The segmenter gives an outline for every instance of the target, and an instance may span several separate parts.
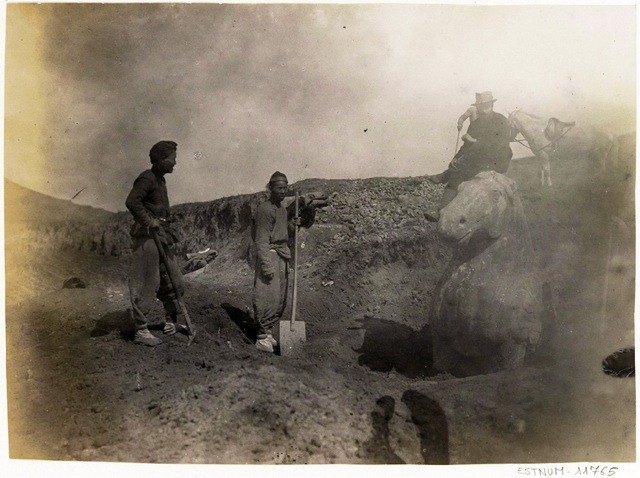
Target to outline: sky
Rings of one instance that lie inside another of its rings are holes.
[[[456,121],[480,91],[491,90],[496,98],[495,109],[502,114],[520,107],[542,116],[599,124],[618,135],[636,130],[636,13],[633,6],[534,6],[379,5],[105,4],[7,4],[6,12],[4,176],[21,185],[58,198],[69,199],[85,187],[73,202],[119,212],[137,174],[150,167],[148,151],[159,139],[178,142],[178,167],[167,179],[171,204],[197,202],[263,190],[272,171],[284,171],[292,182],[308,178],[406,177],[441,172],[453,155],[457,138]],[[528,152],[515,144],[516,157]]]

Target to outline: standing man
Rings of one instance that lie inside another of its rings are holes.
[[[280,319],[285,309],[288,285],[288,264],[291,257],[291,251],[289,247],[289,237],[287,209],[283,203],[288,189],[288,179],[283,173],[276,171],[271,177],[268,184],[270,195],[268,199],[259,205],[254,218],[256,259],[253,303],[255,319],[259,328],[255,345],[258,350],[273,353],[274,347],[277,343],[272,334],[272,328]]]
[[[270,193],[269,198],[258,206],[254,219],[254,241],[256,256],[253,303],[255,320],[258,326],[258,333],[255,345],[258,350],[273,353],[277,342],[273,336],[272,327],[279,322],[285,309],[287,300],[289,269],[289,262],[292,256],[290,246],[295,227],[310,228],[315,219],[315,207],[301,199],[300,218],[294,218],[295,201],[287,207],[284,203],[288,190],[288,179],[283,173],[276,171],[271,177],[267,186]]]
[[[491,170],[504,174],[508,169],[512,156],[510,145],[511,136],[509,123],[507,118],[499,113],[493,111],[493,105],[497,100],[493,98],[492,92],[488,91],[476,94],[476,102],[472,105],[476,108],[478,117],[470,123],[466,134],[462,136],[463,144],[449,165],[447,170],[437,175],[427,176],[427,179],[436,184],[447,183],[437,212],[425,212],[426,219],[435,223],[439,220],[440,211],[456,196],[458,186],[463,182],[471,179],[481,171]]]
[[[133,252],[129,280],[130,297],[135,325],[134,343],[150,346],[158,345],[163,342],[149,331],[147,315],[151,312],[156,298],[162,302],[165,310],[166,316],[163,332],[167,335],[174,335],[178,329],[177,322],[177,296],[171,285],[166,266],[171,268],[172,276],[178,283],[174,284],[182,295],[184,288],[181,272],[174,255],[174,245],[177,241],[177,235],[170,225],[169,214],[169,203],[166,184],[164,176],[172,173],[176,163],[177,144],[172,141],[160,141],[152,147],[149,154],[152,167],[138,176],[126,200],[126,206],[134,218],[131,234],[133,242]],[[163,263],[153,237],[153,231],[157,234],[164,248],[168,261],[167,266]]]

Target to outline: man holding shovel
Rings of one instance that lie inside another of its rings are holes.
[[[277,343],[273,336],[272,327],[279,322],[286,307],[289,276],[289,262],[292,256],[290,245],[290,237],[296,227],[311,227],[315,216],[313,206],[305,206],[305,219],[302,224],[299,218],[293,218],[284,203],[288,188],[288,179],[283,173],[276,171],[271,177],[267,186],[270,193],[269,198],[258,206],[254,219],[254,242],[256,254],[253,307],[258,330],[256,349],[272,354]]]
[[[168,193],[164,176],[172,173],[176,163],[177,144],[172,141],[159,141],[150,150],[151,169],[145,171],[138,176],[126,200],[126,206],[133,216],[135,221],[131,229],[133,249],[129,279],[130,296],[135,326],[134,343],[153,347],[163,342],[149,331],[147,316],[151,312],[156,296],[163,304],[166,316],[163,332],[168,336],[187,329],[182,326],[177,325],[178,303],[175,287],[181,296],[184,290],[181,272],[174,255],[173,247],[177,240],[177,235],[170,225]],[[165,251],[164,258],[157,247],[156,238]]]

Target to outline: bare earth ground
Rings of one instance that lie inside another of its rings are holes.
[[[33,297],[6,309],[10,457],[32,459],[179,463],[353,463],[536,463],[584,461],[635,462],[635,379],[613,378],[602,373],[601,359],[618,348],[633,345],[633,241],[608,224],[611,213],[624,217],[633,236],[634,227],[618,198],[621,189],[632,198],[632,187],[599,183],[590,173],[574,174],[576,163],[555,166],[554,186],[544,191],[534,184],[535,165],[522,166],[517,181],[549,285],[548,300],[557,313],[537,354],[521,370],[464,378],[436,374],[432,371],[428,314],[432,290],[446,260],[431,268],[412,268],[400,261],[371,267],[355,280],[347,260],[328,286],[328,277],[304,271],[305,259],[318,251],[310,246],[302,250],[299,318],[307,323],[307,343],[301,355],[286,358],[257,351],[246,337],[252,333],[243,310],[251,303],[253,271],[244,263],[214,263],[186,276],[188,290],[185,299],[199,335],[189,348],[183,335],[172,337],[155,349],[134,345],[129,317],[124,258],[54,253],[16,268],[33,272]],[[78,275],[89,284],[86,289],[61,289],[63,279]],[[323,224],[308,231],[307,244],[322,237]],[[607,309],[602,313],[605,282],[607,286]],[[12,278],[9,250],[7,280]]]

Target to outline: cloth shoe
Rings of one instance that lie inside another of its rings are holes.
[[[184,325],[178,324],[171,322],[166,322],[163,329],[163,333],[166,335],[171,336],[175,334],[176,334],[176,332],[186,333],[187,329]]]
[[[162,340],[156,337],[146,328],[142,329],[136,330],[134,338],[134,343],[138,344],[145,345],[152,347],[156,346],[162,343]]]
[[[267,337],[266,339],[270,342],[272,346],[277,346],[278,344],[277,340],[269,333],[268,335],[267,333]]]
[[[270,340],[266,337],[265,338],[257,339],[255,343],[255,346],[257,350],[269,353],[274,353],[274,350],[273,345]]]

